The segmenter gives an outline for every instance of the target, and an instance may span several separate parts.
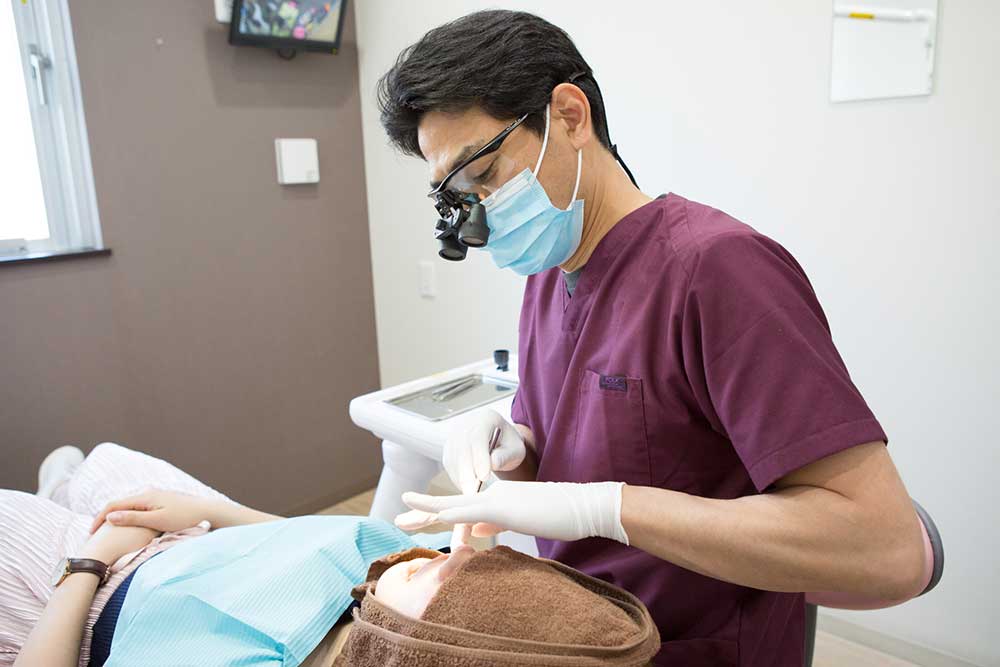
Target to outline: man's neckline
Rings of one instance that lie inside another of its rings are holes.
[[[601,266],[606,254],[611,253],[618,244],[615,237],[625,233],[624,231],[616,232],[620,228],[626,225],[630,218],[638,214],[652,204],[668,199],[671,193],[663,193],[625,215],[609,230],[596,246],[591,256],[584,265],[571,272],[567,272],[560,270],[567,296],[572,299],[577,292],[577,288],[584,277],[584,270],[589,266]],[[591,274],[602,269],[598,268],[588,272],[583,282],[585,284],[591,281]]]
[[[628,220],[656,202],[667,199],[673,193],[667,192],[659,195],[655,197],[641,206],[631,211],[617,221],[600,240],[595,247],[593,252],[587,262],[573,271],[568,272],[560,270],[564,277],[573,274],[579,275],[587,266],[592,264],[607,240],[615,235],[615,230]]]

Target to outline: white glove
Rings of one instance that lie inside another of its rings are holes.
[[[628,544],[628,537],[621,523],[622,482],[604,482],[586,483],[497,481],[482,492],[451,496],[432,496],[411,492],[403,493],[402,500],[414,510],[396,516],[395,524],[403,530],[417,530],[436,521],[451,524],[467,523],[474,524],[472,533],[476,536],[487,536],[506,530],[548,539],[568,541],[592,537],[602,537]]]
[[[526,455],[525,444],[516,428],[493,409],[488,409],[479,412],[458,423],[449,435],[443,450],[443,467],[457,488],[463,493],[474,493],[479,483],[487,481],[493,471],[508,471],[516,469],[523,461]],[[489,445],[494,429],[499,427],[501,431],[499,443],[490,456]]]

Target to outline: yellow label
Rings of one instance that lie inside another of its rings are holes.
[[[849,18],[860,19],[866,19],[871,20],[875,18],[874,14],[868,13],[861,13],[853,12],[849,14]]]

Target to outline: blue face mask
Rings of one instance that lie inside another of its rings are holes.
[[[547,145],[550,119],[547,105],[544,137],[538,160],[532,172],[526,168],[481,202],[487,211],[486,220],[490,233],[486,248],[499,268],[509,268],[521,275],[531,275],[559,265],[569,259],[579,246],[582,235],[584,204],[583,200],[576,200],[582,170],[582,151],[578,151],[577,177],[569,207],[565,210],[559,209],[552,204],[545,190],[536,178]]]

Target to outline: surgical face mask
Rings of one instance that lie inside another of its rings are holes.
[[[499,268],[509,268],[521,275],[531,275],[559,265],[568,260],[579,246],[583,229],[584,201],[576,199],[582,171],[582,150],[578,151],[576,183],[567,210],[560,209],[553,205],[537,176],[547,145],[550,126],[550,110],[547,104],[545,130],[541,150],[534,170],[525,169],[481,202],[486,210],[486,223],[491,231],[486,248]]]

